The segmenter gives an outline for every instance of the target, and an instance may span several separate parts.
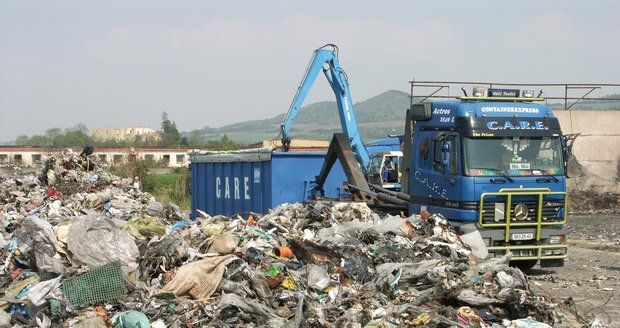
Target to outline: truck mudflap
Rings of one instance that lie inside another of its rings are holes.
[[[568,251],[568,247],[566,243],[566,231],[564,226],[567,215],[567,192],[553,192],[546,188],[503,188],[499,192],[483,193],[480,198],[478,226],[491,256],[503,256],[509,252],[513,255],[512,260],[558,260],[566,258]]]

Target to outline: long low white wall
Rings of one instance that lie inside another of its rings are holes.
[[[140,159],[148,160],[157,163],[163,163],[170,167],[180,167],[189,165],[189,154],[190,150],[186,149],[139,149],[133,151],[129,149],[114,149],[96,150],[91,156],[95,161],[112,165],[121,163],[127,160],[129,156],[135,156]],[[62,149],[29,148],[25,147],[21,148],[17,147],[0,147],[0,163],[11,163],[26,166],[33,166],[38,164],[47,154],[60,152]]]

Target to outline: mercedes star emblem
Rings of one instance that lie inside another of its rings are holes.
[[[519,204],[515,206],[514,213],[516,219],[519,220],[524,220],[528,217],[529,211],[528,213],[528,208],[523,204]]]

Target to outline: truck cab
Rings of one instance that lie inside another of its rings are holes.
[[[520,97],[520,90],[506,90],[488,89],[469,97],[459,97],[455,100],[443,100],[414,104],[410,111],[414,122],[412,134],[412,152],[408,159],[408,193],[411,199],[409,213],[419,213],[424,210],[444,215],[457,230],[463,232],[475,228],[480,232],[491,256],[500,257],[511,251],[513,259],[526,268],[534,265],[540,260],[541,266],[561,266],[567,253],[565,221],[567,213],[566,179],[563,142],[559,122],[547,105],[534,102],[540,99],[527,92],[528,97]]]

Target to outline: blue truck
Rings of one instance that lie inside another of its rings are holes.
[[[539,259],[541,266],[560,266],[567,254],[566,233],[567,200],[566,187],[566,149],[559,123],[552,110],[530,91],[476,88],[472,96],[463,96],[453,100],[442,100],[411,104],[407,119],[412,128],[409,136],[405,136],[411,144],[404,157],[408,163],[406,178],[408,183],[405,191],[409,197],[409,213],[419,213],[425,210],[445,216],[457,230],[466,231],[474,228],[479,230],[491,255],[501,256],[510,251],[522,267],[532,267]]]
[[[459,233],[479,232],[491,256],[500,257],[510,252],[514,263],[527,270],[540,261],[541,266],[562,266],[567,253],[565,222],[567,215],[566,170],[567,146],[558,121],[550,108],[531,90],[501,89],[475,87],[472,96],[465,95],[448,100],[444,99],[414,103],[414,95],[406,117],[405,132],[401,139],[402,157],[400,167],[402,187],[399,191],[389,190],[373,182],[370,175],[359,170],[346,135],[335,133],[322,169],[315,182],[319,190],[329,174],[330,167],[337,161],[341,163],[347,179],[347,186],[354,200],[365,201],[374,207],[413,214],[426,212],[442,214]]]

